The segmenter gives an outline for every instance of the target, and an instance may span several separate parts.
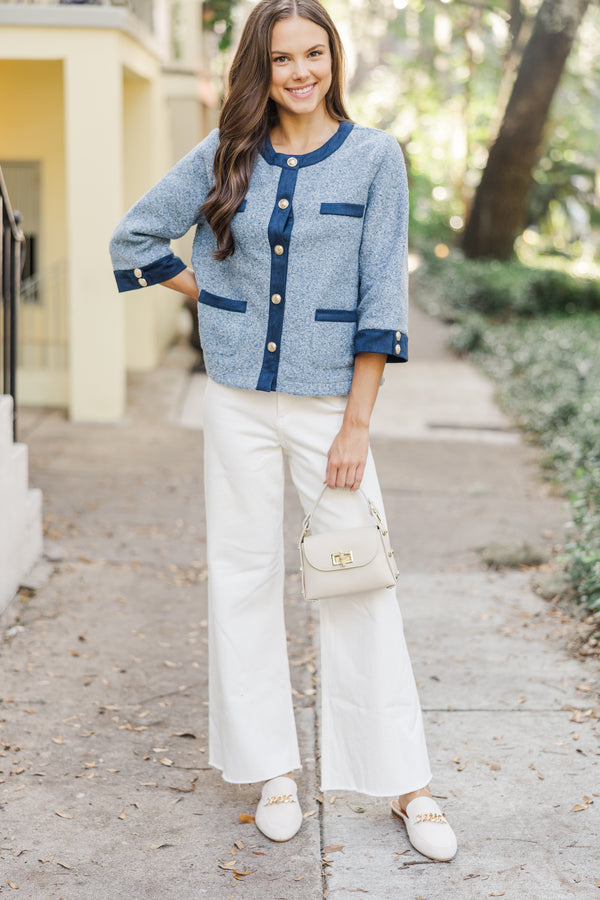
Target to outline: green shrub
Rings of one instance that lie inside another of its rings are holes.
[[[544,464],[551,476],[561,482],[570,499],[572,520],[564,553],[565,568],[575,596],[593,610],[600,609],[600,314],[600,282],[580,280],[559,271],[528,268],[517,262],[505,264],[467,261],[455,253],[444,261],[429,257],[416,279],[422,304],[429,311],[453,323],[449,343],[457,352],[470,355],[496,383],[499,402],[521,427],[535,437],[545,451]]]
[[[526,318],[555,313],[573,313],[600,310],[600,284],[597,280],[578,278],[559,270],[528,267],[519,262],[475,261],[465,259],[458,251],[454,251],[445,259],[437,259],[432,251],[428,251],[424,256],[424,264],[416,278],[417,283],[426,279],[429,295],[425,302],[426,310],[451,322],[460,321],[464,314],[476,312],[503,321],[515,316]],[[436,289],[429,293],[431,282]]]

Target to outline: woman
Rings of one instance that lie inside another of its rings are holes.
[[[111,251],[120,291],[160,283],[198,300],[199,326],[209,380],[204,409],[210,635],[210,760],[228,782],[265,782],[255,818],[258,828],[271,840],[290,840],[303,822],[292,772],[300,767],[290,685],[283,611],[283,461],[286,457],[305,511],[311,509],[325,482],[329,486],[314,518],[315,531],[361,526],[369,516],[358,486],[382,508],[381,496],[369,445],[369,422],[385,363],[407,359],[407,187],[402,153],[391,135],[351,123],[342,98],[343,52],[338,32],[319,0],[261,0],[249,16],[232,67],[219,127],[184,158],[128,212],[112,236]],[[378,796],[397,795],[391,811],[406,824],[412,845],[430,858],[448,860],[457,852],[455,835],[429,792],[430,773],[420,708],[394,590],[321,601],[322,691],[322,789],[355,790]],[[196,225],[191,269],[172,254],[168,242]]]

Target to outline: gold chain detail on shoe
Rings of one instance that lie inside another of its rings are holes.
[[[417,815],[416,822],[418,824],[428,822],[432,822],[446,825],[447,821],[444,815],[437,813],[423,813]]]
[[[295,798],[290,794],[285,795],[277,795],[269,796],[266,801],[266,806],[268,806],[280,803],[293,803]]]

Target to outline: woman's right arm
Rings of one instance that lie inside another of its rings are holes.
[[[183,288],[175,287],[185,293],[194,292],[193,273],[184,274],[186,263],[173,253],[170,244],[172,239],[182,237],[192,226],[207,227],[199,211],[211,187],[212,161],[218,141],[218,134],[215,130],[171,169],[161,180],[133,205],[116,227],[110,242],[110,251],[119,292],[147,287],[159,283],[169,285],[181,275],[183,279]]]
[[[187,267],[175,276],[163,282],[163,286],[170,288],[195,300],[198,300],[199,291],[193,270]]]

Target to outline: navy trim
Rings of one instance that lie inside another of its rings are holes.
[[[379,329],[362,329],[357,332],[355,338],[354,353],[367,352],[382,353],[387,355],[387,362],[406,362],[408,358],[408,336],[402,332],[398,341],[396,331]],[[395,349],[399,345],[399,352]]]
[[[269,295],[269,313],[262,365],[257,384],[257,390],[268,391],[276,390],[285,308],[288,264],[290,240],[293,226],[293,212],[292,203],[297,180],[298,169],[285,166],[280,175],[274,207],[268,227],[268,235],[271,253],[270,291]],[[282,299],[278,304],[271,303],[270,297],[278,293]],[[284,210],[279,207],[280,199],[287,199],[290,203]],[[268,351],[268,344],[273,342],[276,346],[275,351]],[[276,246],[283,247],[283,253],[278,254],[274,251]]]
[[[356,322],[358,317],[358,313],[356,309],[352,310],[336,309],[317,309],[315,312],[315,321],[326,322]]]
[[[320,214],[325,215],[330,215],[347,216],[361,218],[364,216],[365,208],[364,204],[342,203],[322,203],[320,207]]]
[[[262,156],[269,165],[276,165],[286,169],[290,168],[287,161],[292,157],[296,159],[296,165],[292,168],[296,169],[316,164],[328,157],[342,145],[354,127],[354,123],[346,120],[341,122],[335,134],[324,144],[316,150],[306,154],[296,155],[279,153],[274,150],[269,136],[262,151]]]
[[[202,289],[198,298],[198,302],[210,306],[224,310],[235,312],[246,313],[247,302],[233,299],[225,298],[215,295]]]
[[[166,281],[174,277],[186,268],[186,264],[178,257],[171,253],[149,264],[134,267],[134,269],[120,270],[115,270],[114,274],[119,292],[134,290]],[[136,268],[143,273],[139,277],[134,274]],[[147,284],[140,284],[139,278],[143,279]]]
[[[239,205],[236,211],[236,214],[239,213],[243,212],[246,208],[247,204],[247,199],[243,199]]]

